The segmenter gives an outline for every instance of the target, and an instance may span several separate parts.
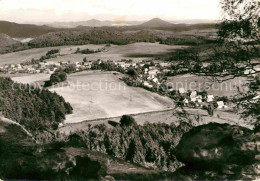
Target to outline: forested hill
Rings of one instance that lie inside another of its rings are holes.
[[[69,45],[90,44],[110,44],[123,45],[131,43],[140,42],[154,42],[158,39],[155,36],[147,31],[140,31],[128,33],[126,33],[112,29],[90,29],[92,30],[87,29],[89,30],[73,31],[68,31],[54,32],[43,35],[36,38],[29,42],[28,46],[32,48],[37,47],[58,46],[65,45]]]
[[[24,38],[29,37],[33,37],[48,33],[48,32],[61,31],[61,29],[56,29],[51,27],[45,26],[39,26],[31,24],[19,24],[6,21],[0,21],[0,33],[6,34],[12,37],[20,37]]]
[[[57,129],[59,124],[65,119],[65,115],[72,113],[72,108],[69,103],[65,102],[64,98],[55,93],[49,92],[51,91],[32,88],[28,85],[24,85],[15,83],[9,78],[0,78],[0,106],[3,116],[23,125],[26,129],[34,135],[38,135],[38,133],[48,132],[52,132],[53,130]]]

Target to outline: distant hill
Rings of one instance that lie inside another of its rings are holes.
[[[58,31],[61,29],[56,29],[51,27],[45,26],[40,26],[29,24],[20,24],[4,21],[0,21],[0,33],[8,35],[12,37],[21,37],[25,38],[29,37],[33,37],[48,33],[51,32]]]
[[[93,19],[86,21],[70,22],[57,22],[48,24],[46,25],[54,28],[75,28],[79,26],[83,26],[96,27],[108,26],[112,26],[112,21],[102,21],[94,19]]]
[[[175,25],[173,24],[172,24],[166,21],[162,20],[158,18],[155,18],[149,21],[139,25],[139,27],[154,28],[159,28],[157,27],[161,28],[166,27],[171,27]]]
[[[198,24],[216,24],[220,22],[217,20],[213,20],[197,19],[188,19],[186,20],[177,20],[169,21],[170,23],[175,24],[191,24],[189,25]]]
[[[20,41],[15,40],[9,36],[5,34],[0,34],[0,54],[10,52],[14,50],[14,49],[18,50],[23,49],[23,47],[22,43],[18,42]]]
[[[87,21],[69,22],[58,22],[47,24],[45,25],[55,28],[68,28],[85,27],[95,27],[112,26],[127,26],[138,25],[144,22],[134,21],[117,22],[113,21],[102,21],[94,19],[92,19]]]
[[[0,34],[0,48],[12,45],[18,43],[20,42],[16,40],[15,40],[9,36],[5,34]]]

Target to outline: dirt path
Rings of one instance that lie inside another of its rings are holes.
[[[33,137],[31,133],[26,130],[23,126],[16,122],[6,118],[1,115],[0,116],[0,122],[2,122],[10,124],[14,124],[20,127],[21,127],[22,130],[29,136],[33,139]],[[0,126],[1,128],[1,123]]]

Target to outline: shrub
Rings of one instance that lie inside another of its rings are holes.
[[[133,68],[130,68],[127,72],[127,74],[131,76],[132,77],[136,77],[137,75],[136,69],[135,71]]]
[[[123,126],[128,126],[132,125],[136,123],[134,118],[128,115],[123,115],[121,119],[120,120],[120,125]]]

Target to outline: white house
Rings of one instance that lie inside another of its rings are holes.
[[[198,102],[198,103],[202,103],[202,96],[200,95],[199,94],[196,98]]]
[[[192,97],[190,98],[192,102],[196,102],[197,98],[196,100],[196,97]]]
[[[248,69],[250,70],[245,70],[244,73],[245,75],[254,74],[256,71],[252,69]]]
[[[144,86],[149,87],[147,88],[152,88],[153,86],[146,81],[144,82]]]
[[[155,70],[151,70],[148,72],[150,76],[152,75],[156,76],[158,72],[159,74],[159,72],[156,68]]]
[[[159,83],[159,80],[156,78],[154,78],[153,81],[155,83]]]
[[[58,127],[60,127],[64,126],[63,123],[59,123]]]
[[[208,95],[207,98],[207,102],[213,102],[214,100],[214,95]]]
[[[125,68],[128,68],[132,66],[132,64],[128,63],[126,65],[125,63]]]
[[[224,102],[223,101],[219,101],[217,102],[218,106],[219,109],[226,108],[228,107],[224,104]]]
[[[222,101],[217,101],[218,108],[220,109],[224,108],[224,102]]]
[[[179,88],[179,93],[182,94],[187,93],[187,91],[183,88]]]
[[[55,66],[59,67],[60,65],[60,63],[55,63]]]
[[[155,75],[148,75],[150,76],[146,79],[151,80],[155,78]]]
[[[163,67],[167,67],[171,64],[167,63],[160,63],[160,66]]]
[[[185,98],[183,101],[186,105],[187,104],[189,103],[189,100]]]
[[[123,68],[125,68],[125,63],[123,62],[118,62],[118,65]]]

